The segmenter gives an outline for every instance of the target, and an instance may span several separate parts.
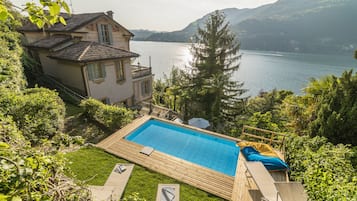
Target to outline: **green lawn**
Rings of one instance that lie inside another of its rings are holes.
[[[176,183],[180,184],[180,200],[187,201],[210,201],[225,200],[183,183],[168,177],[152,171],[138,165],[135,165],[134,169],[124,192],[123,198],[137,191],[140,195],[148,201],[152,201],[156,199],[157,185],[160,183]],[[94,176],[96,176],[87,183],[91,185],[103,185],[108,177],[111,171],[116,163],[129,163],[125,160],[114,156],[94,147],[90,147],[86,148],[83,148],[77,151],[65,154],[65,156],[70,162],[68,165],[72,171],[76,176],[77,179],[82,180],[88,180]]]

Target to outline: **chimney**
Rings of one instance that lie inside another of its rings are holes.
[[[107,16],[111,18],[112,20],[113,18],[113,16],[114,12],[110,10],[111,11],[108,11],[106,12]]]

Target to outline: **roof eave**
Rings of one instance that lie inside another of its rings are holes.
[[[41,47],[26,45],[23,46],[34,50],[49,50],[53,47],[48,48],[46,47]]]
[[[135,35],[127,29],[112,18],[108,16],[104,13],[101,13],[101,15],[99,15],[93,18],[91,18],[84,22],[76,26],[71,29],[65,30],[50,30],[46,29],[44,30],[40,29],[34,30],[26,30],[19,28],[17,31],[21,33],[30,32],[63,32],[67,33],[70,32],[74,32],[76,31],[75,30],[79,29],[93,21],[96,20],[101,17],[104,17],[110,20],[114,23],[122,28],[129,33],[132,38]],[[77,33],[83,33],[81,32],[76,32]],[[84,33],[86,33],[85,31]]]
[[[48,56],[48,57],[53,59],[60,60],[69,61],[77,63],[84,63],[100,61],[104,61],[120,59],[127,58],[139,57],[139,55],[134,55],[130,56],[116,57],[109,58],[97,59],[78,60],[75,60],[69,59],[58,57],[52,56]]]
[[[49,50],[57,46],[70,41],[73,40],[69,37],[67,38],[62,41],[58,42],[58,43],[53,45],[49,47],[44,47],[34,46],[30,44],[24,45],[25,47],[37,49],[44,49]]]

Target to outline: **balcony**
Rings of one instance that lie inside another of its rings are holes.
[[[152,74],[151,67],[147,67],[138,65],[131,65],[132,77],[133,79],[144,78],[142,77],[152,76]]]

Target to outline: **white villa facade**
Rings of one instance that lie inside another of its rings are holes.
[[[152,91],[152,83],[153,75],[150,68],[141,66],[135,66],[131,65],[131,60],[139,55],[130,51],[129,42],[133,36],[133,34],[113,19],[113,12],[109,11],[106,13],[93,13],[75,14],[69,15],[63,14],[67,22],[66,26],[58,23],[44,31],[39,29],[33,24],[29,23],[25,25],[19,30],[25,37],[27,41],[26,45],[29,49],[34,57],[41,63],[43,73],[50,76],[83,96],[95,98],[109,104],[117,104],[122,103],[129,106],[151,99]]]

